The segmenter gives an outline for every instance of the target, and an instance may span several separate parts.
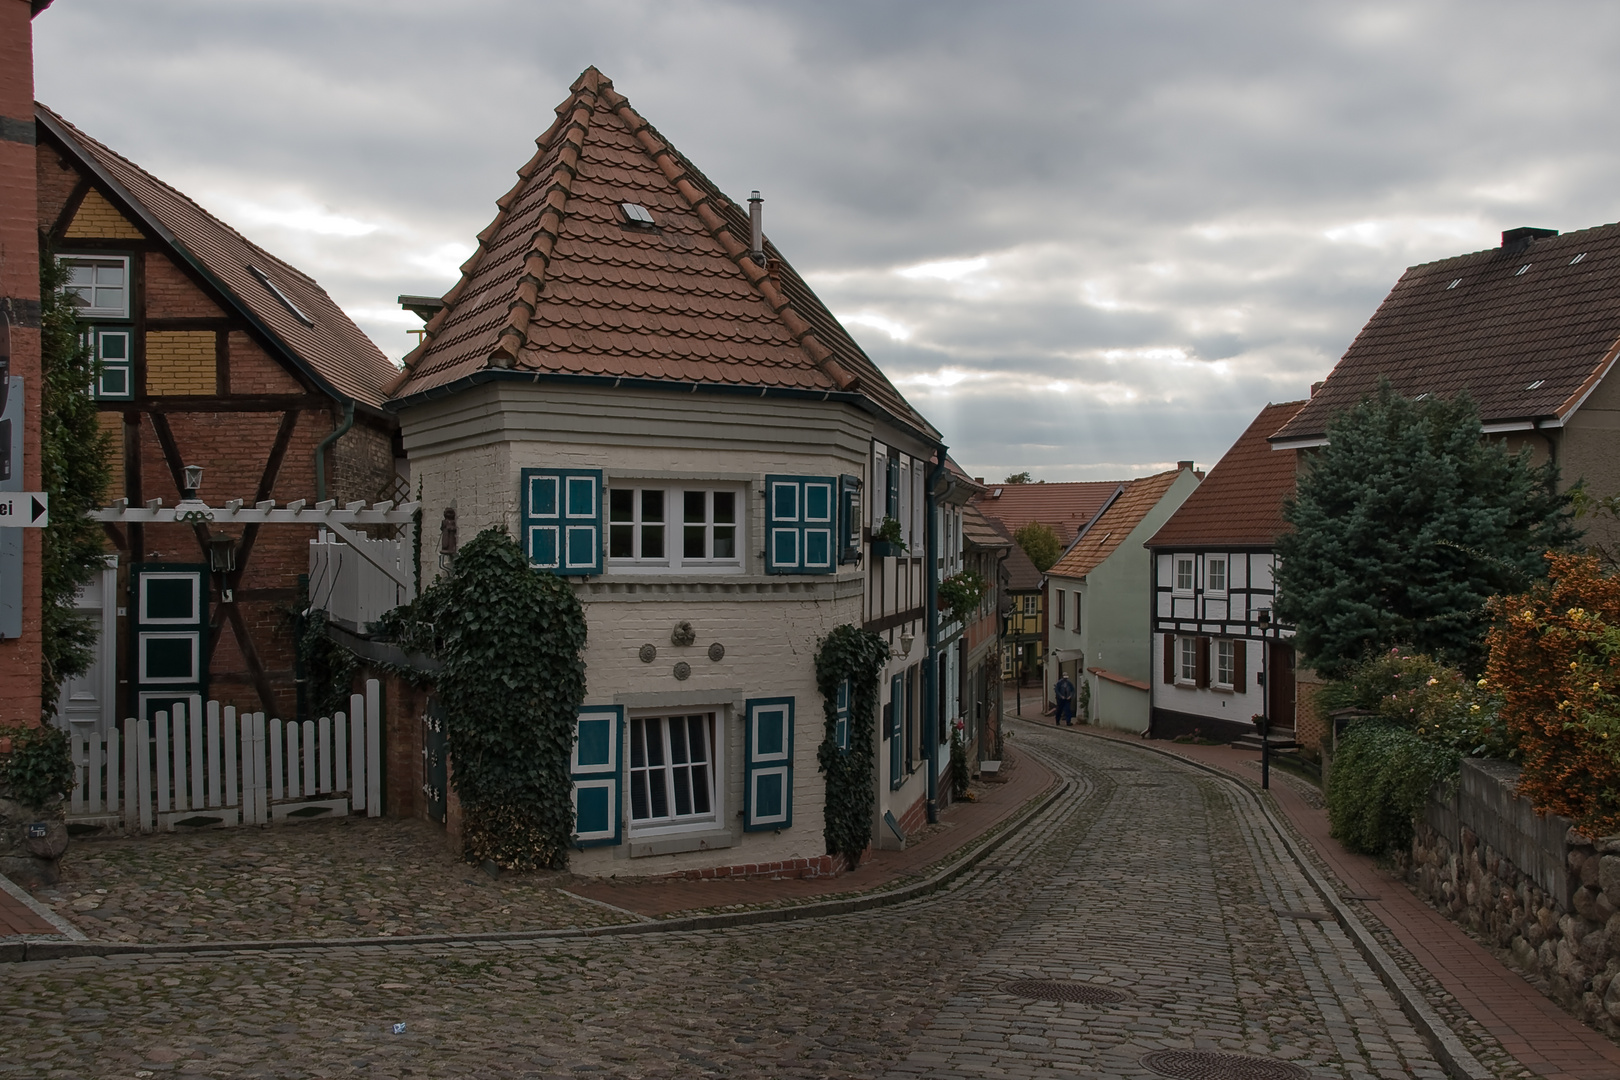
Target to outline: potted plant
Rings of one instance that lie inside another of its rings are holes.
[[[981,605],[987,592],[986,581],[974,571],[962,571],[945,578],[938,587],[939,607],[951,610],[953,621],[966,622]]]
[[[905,555],[907,547],[902,538],[902,526],[896,519],[886,516],[872,536],[872,552],[875,557],[900,557]]]

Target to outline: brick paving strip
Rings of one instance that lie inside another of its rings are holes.
[[[1282,770],[1272,770],[1271,800],[1362,908],[1383,924],[1412,956],[1500,1046],[1531,1074],[1551,1080],[1615,1080],[1620,1077],[1620,1046],[1575,1019],[1416,894],[1403,881],[1380,868],[1372,858],[1351,853],[1330,836],[1326,810],[1307,801]],[[1256,754],[1227,747],[1156,742],[1150,745],[1127,733],[1087,726],[1073,731],[1180,758],[1232,775],[1257,795]]]
[[[83,939],[84,935],[69,923],[29,896],[23,888],[0,874],[0,938],[45,936]]]
[[[702,899],[711,909],[717,896],[728,901],[727,910],[658,919],[647,918],[642,913],[559,888],[549,890],[568,897],[579,911],[605,917],[594,922],[543,928],[435,934],[395,934],[373,937],[292,937],[258,940],[205,940],[160,942],[0,938],[0,964],[146,953],[215,955],[241,951],[282,951],[386,945],[410,946],[502,942],[728,928],[852,913],[913,900],[951,886],[1071,788],[1038,763],[1011,755],[1013,778],[981,804],[958,804],[967,824],[956,830],[938,830],[907,852],[877,853],[876,869],[854,882],[837,878],[733,883],[740,888],[725,891],[725,882],[660,882],[646,906],[670,911],[662,896]],[[820,886],[786,894],[799,902],[781,903],[783,892],[769,887]],[[965,812],[976,807],[984,812],[970,818]]]

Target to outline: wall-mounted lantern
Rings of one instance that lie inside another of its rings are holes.
[[[184,467],[184,486],[182,490],[182,499],[193,500],[197,498],[197,494],[202,482],[203,466],[189,465]]]

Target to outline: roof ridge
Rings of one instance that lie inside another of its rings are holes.
[[[739,268],[781,321],[798,347],[832,380],[839,390],[852,390],[859,379],[838,362],[831,349],[821,342],[808,321],[795,309],[772,278],[770,272],[750,258],[750,249],[732,233],[730,228],[710,204],[714,200],[727,198],[697,167],[676,150],[609,82],[604,86],[602,96],[680,195],[691,207],[710,234]],[[693,180],[694,176],[709,191],[701,190]]]
[[[116,159],[177,199],[184,202],[267,260],[275,264],[275,268],[293,274],[302,282],[315,288],[321,288],[314,278],[266,250],[185,193],[106,144],[90,135],[56,111],[36,100],[35,107],[47,113],[77,139],[90,144],[108,156]]]

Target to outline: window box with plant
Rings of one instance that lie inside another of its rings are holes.
[[[893,517],[886,516],[872,536],[872,552],[874,557],[902,557],[906,554],[907,546],[904,541],[901,523]]]
[[[967,622],[982,604],[987,593],[987,584],[979,574],[969,570],[950,575],[941,582],[938,589],[939,604],[942,610],[949,610],[954,621]]]

